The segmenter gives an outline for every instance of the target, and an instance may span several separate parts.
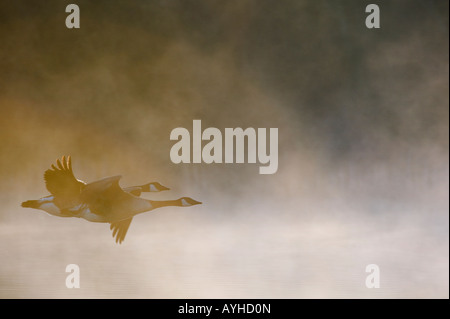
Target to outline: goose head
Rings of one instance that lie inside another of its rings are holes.
[[[197,201],[189,197],[183,197],[179,199],[180,205],[181,206],[186,207],[195,205],[202,204],[202,202]]]
[[[152,182],[142,186],[142,191],[149,192],[158,192],[168,190],[170,190],[171,189],[162,185],[158,182]]]

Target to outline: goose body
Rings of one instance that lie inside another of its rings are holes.
[[[72,169],[70,155],[68,158],[62,157],[61,161],[57,159],[57,166],[52,165],[52,168],[47,170],[44,175],[47,189],[51,194],[36,200],[29,200],[22,203],[22,207],[35,208],[59,217],[75,217],[82,218],[91,222],[110,223],[116,242],[121,243],[124,239],[132,219],[135,215],[162,207],[171,206],[187,207],[202,203],[188,197],[183,197],[175,200],[159,201],[148,200],[139,197],[142,192],[157,192],[170,189],[157,182],[153,182],[142,185],[123,188],[119,186],[120,175],[109,177],[90,183],[86,183],[75,178]]]

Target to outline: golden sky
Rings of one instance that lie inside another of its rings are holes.
[[[81,11],[81,29],[67,29],[65,6],[73,1],[1,1],[0,5],[0,200],[0,298],[56,297],[230,298],[381,297],[448,297],[448,1],[377,1],[381,9],[381,29],[365,28],[365,8],[361,1],[254,0],[236,1],[169,0],[149,1],[76,1]],[[204,204],[187,209],[168,208],[136,217],[122,246],[115,246],[108,227],[75,219],[63,219],[19,207],[22,201],[47,195],[42,173],[61,155],[71,155],[76,177],[87,182],[121,173],[123,186],[140,184],[155,180],[171,188],[170,193],[152,195],[159,199],[191,196]],[[192,120],[201,119],[203,127],[230,128],[279,128],[279,163],[276,175],[258,175],[258,164],[175,164],[170,161],[170,131],[178,126],[192,130]],[[378,263],[384,276],[383,287],[374,292],[364,286],[366,264]],[[64,285],[66,264],[80,264],[82,282],[80,290],[68,290]]]

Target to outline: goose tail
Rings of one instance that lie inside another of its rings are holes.
[[[24,202],[23,201],[21,205],[22,207],[31,208],[39,208],[40,205],[38,200],[28,200]]]

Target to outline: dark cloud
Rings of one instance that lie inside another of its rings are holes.
[[[65,6],[72,1],[18,1],[0,2],[0,151],[0,197],[5,201],[0,215],[6,243],[12,240],[31,219],[45,232],[39,239],[64,254],[58,257],[43,249],[38,250],[50,260],[64,262],[74,256],[91,266],[94,287],[114,287],[116,283],[128,289],[141,279],[129,273],[126,261],[119,265],[121,277],[111,284],[101,276],[94,280],[94,270],[104,267],[101,263],[114,259],[115,253],[107,249],[98,265],[88,262],[99,250],[98,245],[87,250],[67,250],[68,237],[83,226],[53,219],[51,224],[18,208],[21,201],[45,195],[42,173],[56,157],[71,153],[77,177],[89,181],[109,175],[124,174],[123,184],[143,183],[152,178],[172,188],[173,196],[190,195],[205,203],[190,215],[171,211],[142,220],[134,234],[141,242],[125,254],[132,259],[144,254],[160,257],[160,261],[139,260],[132,268],[136,273],[144,266],[162,275],[179,279],[182,289],[171,283],[163,296],[183,296],[190,283],[187,274],[199,277],[196,296],[203,296],[212,283],[229,281],[244,288],[234,291],[239,296],[306,296],[307,292],[297,287],[309,282],[311,296],[338,296],[342,277],[374,257],[391,269],[392,283],[385,296],[448,296],[448,283],[439,279],[446,269],[448,280],[448,225],[448,192],[448,1],[376,1],[381,9],[381,30],[370,30],[365,27],[365,3],[360,1],[253,0],[227,1],[162,0],[158,1],[76,1],[81,10],[81,29],[65,29]],[[260,176],[257,165],[176,165],[170,162],[170,130],[180,126],[192,129],[192,119],[201,119],[204,127],[279,127],[279,169],[276,175]],[[13,278],[5,286],[17,288],[17,296],[34,295],[41,280],[26,273],[31,289]],[[23,261],[0,267],[0,275],[25,274]],[[36,241],[20,240],[21,253],[4,253],[7,259],[36,250]],[[268,278],[270,273],[278,273],[275,282],[260,285],[245,277],[251,272]],[[367,292],[348,282],[345,287],[348,296],[370,296]],[[152,241],[167,243],[167,251],[148,251]],[[102,230],[84,225],[90,239],[99,237]],[[219,287],[212,296],[231,296],[233,291]],[[153,287],[149,296],[159,296],[148,276],[143,287]],[[183,256],[182,267],[166,265],[176,263],[170,256]],[[55,244],[50,234],[67,239]],[[52,233],[52,225],[67,232]],[[430,269],[421,257],[434,261]],[[176,239],[180,233],[189,247]],[[404,257],[404,263],[394,258],[395,253]],[[0,287],[0,296],[8,296],[8,292]],[[40,232],[24,227],[36,237]],[[56,266],[43,258],[42,265]],[[340,245],[335,253],[330,242]],[[197,269],[192,256],[201,261]],[[336,263],[338,271],[326,265]],[[420,280],[426,272],[428,282]]]

